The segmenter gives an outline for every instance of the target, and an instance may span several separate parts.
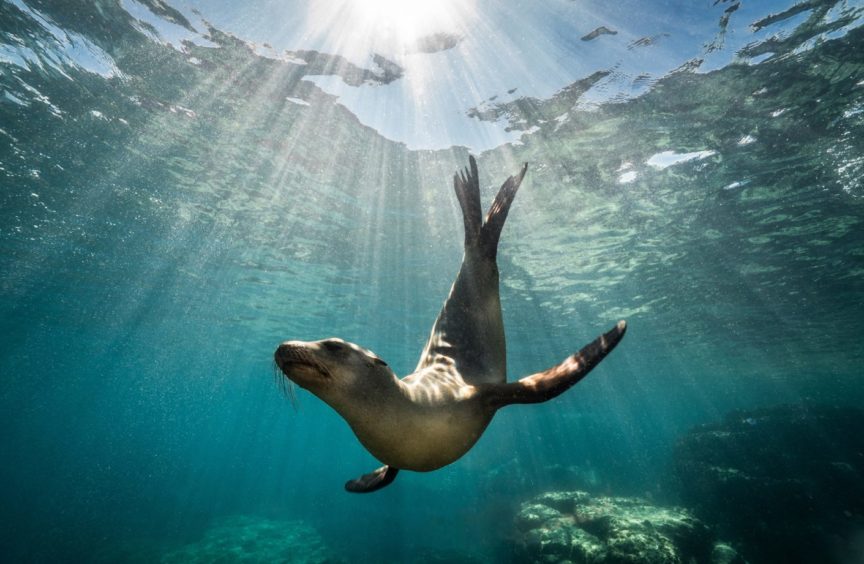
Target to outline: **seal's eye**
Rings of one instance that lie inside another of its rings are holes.
[[[374,363],[387,367],[388,365],[386,362],[379,358],[375,357],[373,360]]]
[[[322,343],[323,348],[331,352],[335,352],[339,351],[343,349],[343,344],[337,341],[326,341]]]

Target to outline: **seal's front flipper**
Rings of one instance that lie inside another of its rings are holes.
[[[398,469],[388,465],[385,465],[372,472],[359,477],[359,478],[346,482],[345,487],[346,490],[353,493],[370,493],[383,488],[392,483],[398,473]]]
[[[617,345],[626,332],[626,322],[621,320],[611,329],[556,366],[545,371],[531,375],[511,383],[489,385],[487,390],[489,401],[496,407],[512,404],[537,403],[546,401],[559,395],[580,381]]]

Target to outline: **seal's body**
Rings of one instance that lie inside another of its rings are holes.
[[[454,176],[454,186],[463,214],[465,233],[465,253],[460,271],[436,321],[415,372],[401,380],[374,353],[336,338],[314,342],[286,341],[277,348],[274,358],[285,376],[320,397],[344,417],[367,450],[386,465],[346,484],[346,489],[355,492],[372,492],[391,483],[399,469],[431,471],[457,460],[474,445],[499,408],[514,403],[537,403],[553,398],[580,380],[618,344],[627,327],[623,321],[557,366],[508,384],[506,380],[506,349],[499,294],[499,280],[496,258],[498,242],[509,208],[528,166],[503,184],[484,221],[481,216],[478,174],[475,159],[470,157],[470,169]]]

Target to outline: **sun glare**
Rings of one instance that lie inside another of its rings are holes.
[[[472,17],[474,0],[436,0],[432,1],[400,0],[335,0],[324,2],[311,2],[308,6],[308,22],[307,39],[318,35],[323,42],[322,47],[329,52],[350,56],[365,52],[374,52],[394,56],[415,52],[419,41],[435,34],[457,34]]]
[[[356,22],[365,29],[382,33],[393,34],[405,41],[415,40],[423,35],[437,31],[437,28],[451,23],[453,11],[453,2],[446,0],[427,1],[397,0],[350,0],[351,8],[356,18]]]

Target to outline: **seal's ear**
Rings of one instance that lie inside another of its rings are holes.
[[[611,330],[603,334],[558,365],[539,373],[528,376],[511,383],[484,385],[481,392],[486,394],[487,401],[496,409],[506,405],[544,402],[559,395],[584,378],[618,343],[623,337],[626,331],[626,322],[621,320]]]
[[[363,475],[356,479],[348,481],[345,485],[346,490],[353,493],[370,493],[383,488],[391,483],[395,478],[399,470],[389,465],[385,465],[370,473]]]

